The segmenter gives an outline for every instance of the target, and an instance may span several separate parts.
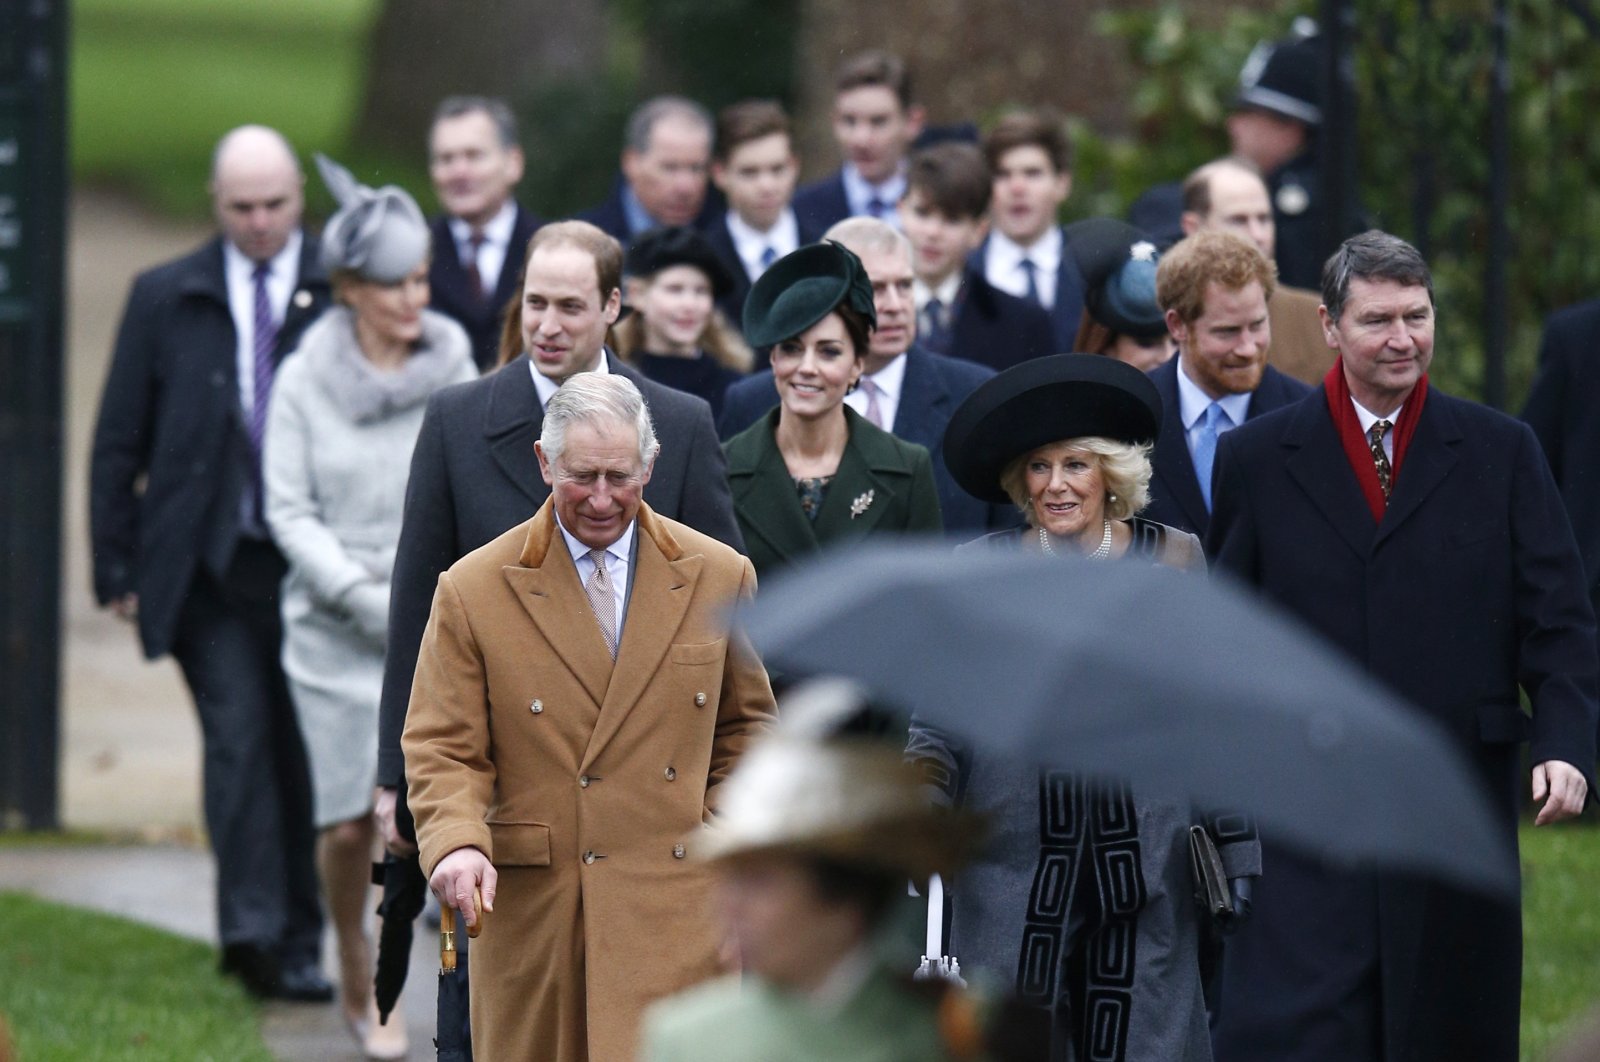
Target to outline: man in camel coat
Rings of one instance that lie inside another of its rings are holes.
[[[549,401],[536,450],[551,496],[534,517],[460,560],[441,577],[420,654],[402,743],[423,866],[436,896],[475,922],[473,891],[480,888],[487,919],[472,949],[471,1035],[477,1057],[579,1061],[634,1058],[639,1015],[647,1004],[717,973],[717,944],[706,910],[708,881],[692,856],[720,785],[743,750],[772,721],[773,697],[766,673],[747,643],[727,628],[727,608],[756,589],[751,563],[726,545],[655,513],[640,501],[658,446],[640,391],[622,376],[581,373],[570,378]]]

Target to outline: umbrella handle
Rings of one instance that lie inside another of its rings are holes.
[[[440,940],[441,974],[452,973],[457,969],[457,953],[455,943],[455,910],[447,905],[440,905]]]
[[[472,924],[467,927],[467,934],[470,939],[476,939],[482,930],[484,910],[481,889],[474,887],[474,898],[475,917]]]

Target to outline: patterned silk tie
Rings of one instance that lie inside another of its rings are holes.
[[[867,397],[865,416],[877,427],[884,430],[888,430],[884,422],[882,410],[877,397],[882,393],[881,387],[875,383],[868,377],[863,375],[859,381],[859,385]]]
[[[595,571],[584,588],[599,625],[601,634],[613,659],[617,656],[616,609],[613,586],[606,568],[606,549],[590,549],[588,555],[595,565]]]
[[[1192,457],[1200,490],[1208,512],[1212,509],[1212,477],[1216,448],[1220,434],[1231,426],[1231,420],[1219,403],[1213,402],[1206,408]]]
[[[253,397],[249,428],[254,460],[252,464],[252,518],[255,523],[264,528],[264,512],[261,461],[263,441],[275,371],[274,353],[279,326],[273,315],[267,284],[271,273],[270,263],[258,263],[252,275],[254,286],[253,331],[252,341],[254,358]]]
[[[1381,420],[1374,423],[1368,431],[1368,438],[1381,492],[1387,502],[1391,493],[1392,469],[1390,461],[1383,447],[1384,436],[1393,426],[1390,421]]]
[[[466,257],[462,264],[467,281],[468,293],[475,306],[483,305],[486,293],[479,265],[480,251],[488,239],[481,231],[473,230],[468,239],[468,248]]]

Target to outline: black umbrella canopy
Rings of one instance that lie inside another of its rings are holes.
[[[795,673],[843,675],[977,747],[1046,765],[1122,776],[1251,813],[1277,839],[1337,860],[1415,870],[1508,898],[1516,896],[1517,863],[1485,795],[1443,732],[1287,616],[1222,583],[1160,567],[1046,558],[1020,550],[967,550],[957,556],[940,547],[899,544],[839,552],[773,580],[739,618],[770,666]]]

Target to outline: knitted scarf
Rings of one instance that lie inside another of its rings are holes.
[[[1331,414],[1342,445],[1375,521],[1381,522],[1387,501],[1380,487],[1369,441],[1361,428],[1340,356],[1324,378],[1325,391]],[[1424,374],[1406,400],[1393,429],[1393,456],[1391,462],[1391,494],[1398,481],[1405,455],[1416,428],[1428,391],[1428,379]]]

